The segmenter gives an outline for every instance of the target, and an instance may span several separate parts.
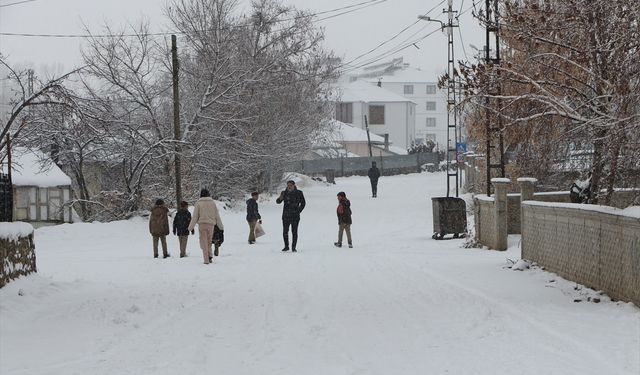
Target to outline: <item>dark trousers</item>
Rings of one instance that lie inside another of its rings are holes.
[[[371,184],[372,194],[373,197],[376,197],[377,195],[377,189],[378,181],[376,180],[370,180]]]
[[[297,240],[298,236],[298,226],[300,219],[299,217],[295,217],[291,218],[282,218],[283,224],[283,237],[285,248],[289,248],[289,239],[288,237],[289,227],[291,227],[292,237],[292,249],[296,249]]]

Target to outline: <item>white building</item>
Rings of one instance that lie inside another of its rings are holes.
[[[335,116],[337,120],[361,129],[365,129],[365,114],[368,121],[370,132],[383,137],[387,136],[394,146],[407,149],[415,139],[416,104],[412,100],[370,83],[358,80],[354,82],[343,84],[337,87],[336,111]]]
[[[437,77],[419,69],[411,67],[400,58],[396,58],[389,62],[383,63],[365,68],[357,75],[350,77],[350,80],[363,80],[375,84],[379,83],[381,87],[416,103],[415,112],[415,141],[419,143],[429,139],[435,142],[441,150],[446,149],[447,141],[447,97],[446,90],[437,89]]]
[[[370,132],[369,136],[367,136],[366,130],[335,120],[331,120],[330,127],[331,131],[326,138],[315,139],[311,153],[307,155],[306,159],[329,158],[369,157],[369,144],[371,144],[371,154],[375,157],[384,156],[403,155],[407,155],[407,150],[385,142],[385,138]]]
[[[36,225],[45,225],[72,221],[72,209],[68,202],[72,199],[71,179],[49,158],[40,151],[17,147],[12,150],[13,213],[13,219],[17,221],[23,221],[32,223]],[[2,165],[2,172],[7,173],[7,165]]]

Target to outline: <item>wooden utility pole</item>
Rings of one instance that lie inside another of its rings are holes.
[[[175,152],[175,163],[176,203],[177,203],[176,207],[179,207],[182,200],[181,179],[181,175],[180,144],[181,140],[180,129],[180,112],[179,89],[179,64],[177,50],[177,40],[176,35],[171,35],[172,47],[171,49],[172,53],[172,64],[173,86],[173,108],[174,130]]]
[[[8,133],[6,136],[7,156],[8,165],[7,170],[8,177],[10,182],[12,181],[12,153],[11,146],[12,148],[10,136]]]
[[[367,136],[369,153],[371,159],[373,157],[372,152],[372,147],[370,138],[370,134],[369,129],[367,117],[365,114],[364,117],[366,132]]]

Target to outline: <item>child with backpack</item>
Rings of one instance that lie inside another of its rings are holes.
[[[352,218],[351,220],[352,212],[350,206],[350,202],[347,198],[345,192],[339,192],[337,195],[338,202],[337,213],[339,227],[338,236],[338,241],[333,244],[337,247],[342,247],[343,232],[346,231],[348,243],[348,247],[352,249],[352,241],[350,227],[352,223]]]

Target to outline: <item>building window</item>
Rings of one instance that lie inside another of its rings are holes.
[[[436,102],[432,101],[428,101],[430,102],[426,102],[426,110],[429,111],[435,111],[436,109]]]
[[[351,103],[336,103],[336,120],[341,121],[341,122],[351,124],[353,121],[353,104]]]
[[[369,108],[369,123],[373,125],[384,125],[385,123],[385,109],[384,105],[370,105]]]
[[[436,85],[427,85],[426,88],[426,94],[431,94],[429,95],[436,94]]]
[[[412,85],[404,85],[404,94],[407,95],[413,95],[414,93],[414,86]]]
[[[436,127],[436,118],[431,117],[427,117],[426,120],[426,127]]]

